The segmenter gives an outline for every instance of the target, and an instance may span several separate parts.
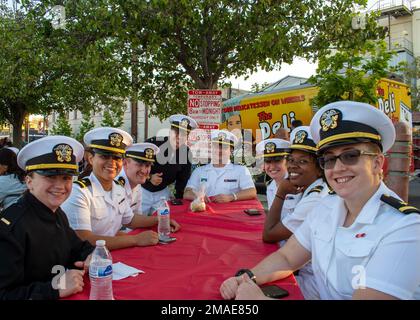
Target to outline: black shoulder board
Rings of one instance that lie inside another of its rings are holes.
[[[337,193],[333,190],[331,190],[327,193],[330,195],[334,195]]]
[[[20,220],[21,217],[23,217],[25,210],[25,204],[22,203],[18,201],[18,202],[12,205],[6,209],[0,212],[0,226],[2,227],[6,227],[11,228],[16,222]]]
[[[89,186],[90,184],[91,186],[91,182],[88,178],[84,178],[79,180],[74,181],[74,183],[78,184],[81,188],[85,188]]]
[[[405,214],[416,213],[420,213],[420,211],[417,207],[410,206],[405,202],[391,196],[383,194],[380,199],[384,202],[400,211],[400,212]]]
[[[323,189],[324,187],[321,185],[317,185],[319,186],[316,186],[310,190],[307,194],[308,195],[314,192],[320,193]]]
[[[116,180],[114,180],[116,183],[123,187],[124,187],[126,182],[124,178],[122,177],[120,177]]]

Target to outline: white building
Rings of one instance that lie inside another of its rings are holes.
[[[419,1],[399,0],[379,0],[368,10],[381,12],[378,21],[380,25],[388,29],[388,35],[386,39],[388,43],[388,48],[397,52],[391,61],[391,65],[396,65],[400,62],[406,62],[408,67],[412,67],[416,57],[420,57],[420,8]],[[417,80],[417,85],[420,85],[420,79]],[[414,79],[414,85],[416,79]]]
[[[169,123],[167,119],[161,122],[157,116],[148,116],[146,120],[146,112],[144,103],[140,101],[138,102],[137,123],[137,141],[139,142],[143,141],[147,138],[158,135],[164,136],[169,134]],[[82,119],[82,115],[80,111],[76,110],[69,112],[68,116],[70,125],[71,125],[73,134],[78,134]],[[127,101],[124,116],[124,123],[120,128],[130,133],[131,133],[131,105],[129,101]],[[224,88],[222,91],[222,98],[225,100],[248,92],[249,91],[231,88]],[[94,113],[92,119],[94,122],[95,127],[99,127],[103,118],[103,111]],[[48,128],[51,129],[54,125],[58,117],[58,113],[54,113],[48,117]]]

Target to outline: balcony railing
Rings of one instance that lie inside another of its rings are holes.
[[[411,1],[407,0],[379,0],[373,5],[372,6],[368,11],[380,11],[383,13],[381,14],[390,13],[397,13],[400,15],[406,14],[410,14],[412,10],[412,8]]]
[[[391,41],[391,49],[394,50],[398,51],[400,50],[404,50],[412,54],[413,52],[413,43],[406,38],[405,37],[401,37],[399,38],[392,38]]]

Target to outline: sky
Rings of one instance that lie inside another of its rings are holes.
[[[316,73],[317,64],[309,63],[305,59],[299,58],[295,58],[292,64],[282,64],[281,69],[279,70],[268,72],[261,70],[255,73],[250,75],[248,79],[244,77],[235,78],[233,77],[228,80],[232,83],[232,88],[238,89],[249,90],[254,83],[261,85],[265,82],[272,83],[277,81],[286,76],[290,75],[308,78]]]

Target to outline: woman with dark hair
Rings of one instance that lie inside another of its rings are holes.
[[[317,162],[316,153],[317,149],[310,132],[309,127],[304,126],[295,129],[291,132],[290,147],[290,154],[286,157],[286,162],[288,174],[287,178],[280,179],[269,213],[266,217],[263,234],[263,240],[270,243],[280,241],[282,246],[304,221],[307,215],[328,193],[328,188],[322,177],[322,171]],[[296,278],[303,294],[305,298],[310,300],[319,299],[319,295],[316,288],[314,281],[312,268],[310,262],[299,270],[299,274]],[[270,153],[269,142],[264,149],[265,159],[269,159]]]
[[[4,209],[8,208],[11,204],[15,203],[17,200],[27,188],[24,182],[25,172],[19,168],[17,164],[17,158],[16,153],[12,150],[8,148],[4,148],[0,150],[0,208]]]

